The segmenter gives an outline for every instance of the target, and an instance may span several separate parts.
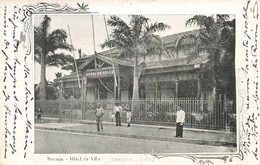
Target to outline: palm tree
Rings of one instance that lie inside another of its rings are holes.
[[[133,95],[132,100],[139,100],[139,80],[141,73],[143,64],[140,65],[138,60],[141,54],[146,54],[146,53],[162,47],[162,43],[160,37],[154,34],[155,32],[162,31],[170,27],[163,23],[149,23],[149,18],[141,15],[130,15],[130,23],[128,24],[117,16],[111,16],[109,20],[107,21],[108,25],[113,27],[112,33],[111,35],[111,39],[107,40],[102,44],[102,48],[107,47],[114,47],[120,50],[124,54],[134,57],[133,87]]]
[[[235,67],[234,63],[235,57],[235,20],[229,21],[229,15],[216,15],[214,16],[196,15],[186,21],[186,26],[190,26],[194,25],[200,27],[200,32],[197,38],[197,46],[207,46],[209,53],[209,60],[199,73],[204,87],[212,88],[217,90],[225,88],[232,86],[235,86],[235,81],[233,75],[235,71]],[[223,74],[228,72],[224,70],[228,68],[229,72],[225,75]],[[231,95],[234,95],[235,90],[232,90]]]
[[[50,33],[48,31],[50,27],[51,18],[46,15],[45,14],[43,21],[42,21],[40,26],[34,28],[34,55],[35,61],[39,63],[41,66],[40,88],[40,99],[45,101],[46,97],[46,67],[49,66],[57,66],[55,67],[61,66],[61,69],[70,70],[74,69],[73,68],[73,64],[74,58],[70,55],[66,55],[63,53],[57,53],[55,52],[59,49],[63,49],[71,51],[73,49],[72,46],[66,43],[67,35],[65,31],[61,29],[59,29],[55,30]]]
[[[196,15],[191,18],[187,20],[185,25],[188,26],[197,26],[200,28],[200,32],[198,38],[198,46],[203,45],[205,45],[211,49],[219,49],[218,44],[219,39],[220,41],[219,33],[221,28],[223,28],[225,21],[226,23],[229,19],[229,15],[213,15],[209,16],[203,15]]]

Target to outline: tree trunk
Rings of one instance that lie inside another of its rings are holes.
[[[40,86],[40,92],[39,96],[40,100],[45,100],[46,98],[46,76],[45,78],[46,70],[45,61],[45,57],[42,53],[41,58],[41,71]]]
[[[139,77],[138,62],[138,57],[136,54],[135,59],[134,67],[133,82],[133,95],[132,100],[139,100]]]
[[[133,88],[132,105],[132,110],[133,120],[135,117],[139,117],[136,115],[140,113],[137,112],[140,110],[139,93],[139,78],[138,61],[138,57],[136,53],[135,55],[134,69],[133,78]]]

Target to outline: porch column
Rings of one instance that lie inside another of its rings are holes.
[[[204,110],[204,100],[201,93],[201,81],[199,78],[197,81],[197,100],[199,100],[198,109],[199,107],[200,112],[203,112]]]
[[[121,83],[121,79],[119,75],[118,77],[118,89],[117,87],[118,91],[117,92],[118,96],[117,96],[120,101],[121,99],[121,87],[120,89]]]
[[[99,84],[97,84],[97,99],[100,100],[100,91]]]
[[[178,83],[179,80],[178,75],[179,74],[175,73],[176,74],[175,87],[175,97],[178,98],[178,91],[179,81]]]
[[[212,92],[213,97],[212,95],[214,101],[216,98],[216,87],[213,87]]]
[[[94,101],[96,101],[98,96],[97,95],[97,84],[95,84],[94,87]]]
[[[156,80],[155,85],[155,98],[159,97],[158,96],[158,82]]]
[[[72,87],[73,91],[72,90],[73,93],[72,94],[74,99],[75,95],[75,87],[73,82],[73,89]]]
[[[116,100],[117,98],[117,93],[116,88],[117,90],[116,82],[115,81],[117,81],[117,78],[114,78],[114,99]]]
[[[200,99],[201,91],[201,82],[199,78],[197,81],[197,99]]]
[[[178,80],[176,80],[175,83],[175,97],[178,98]]]

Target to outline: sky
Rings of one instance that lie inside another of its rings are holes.
[[[99,52],[103,49],[99,46],[106,40],[107,36],[104,19],[104,15],[93,15],[93,19],[94,27],[92,29],[92,15],[80,14],[67,15],[63,14],[64,15],[50,15],[51,21],[49,32],[50,32],[56,29],[62,29],[66,31],[69,36],[68,25],[70,30],[71,38],[73,44],[76,49],[82,49],[82,53],[89,55],[94,53],[93,30],[94,29],[96,51]],[[150,23],[158,22],[162,22],[168,24],[171,28],[161,32],[156,33],[161,37],[164,36],[186,31],[197,29],[197,27],[185,27],[185,22],[194,15],[144,15],[149,18],[151,22]],[[56,67],[47,67],[46,72],[46,80],[52,81],[56,78],[54,73],[61,72],[61,69]],[[39,83],[40,81],[40,65],[35,62],[35,73],[34,79],[35,83]],[[44,15],[34,15],[34,26],[39,26],[43,19]],[[117,15],[122,19],[127,22],[129,22],[129,15]],[[70,74],[70,71],[62,71],[63,75],[66,75]],[[79,58],[77,51],[74,51],[75,59]],[[109,34],[112,28],[108,26],[108,32]],[[109,19],[109,15],[105,15],[106,20]],[[66,41],[71,44],[70,37]],[[73,55],[72,53],[69,54]]]

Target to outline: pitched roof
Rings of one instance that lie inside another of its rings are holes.
[[[86,58],[84,62],[78,66],[78,70],[81,70],[82,69],[91,62],[94,58],[94,56],[90,56],[89,58]]]
[[[102,52],[97,52],[97,54],[106,56],[110,56],[113,55],[111,56],[116,57],[120,55],[120,50],[119,50],[115,48],[110,48],[112,49],[101,51]],[[82,57],[82,58],[76,60],[78,60],[85,59],[95,55],[95,54],[88,55],[84,54]]]
[[[108,56],[112,56],[110,55],[114,56],[118,56],[120,52],[121,51],[115,48],[111,48],[113,49],[103,51],[98,53],[98,54]]]
[[[126,60],[119,59],[108,57],[103,55],[99,55],[98,53],[97,58],[101,58],[99,59],[104,60],[112,62],[113,59],[113,63],[115,63],[119,65],[132,66],[134,66],[134,61]]]
[[[163,43],[166,47],[169,46],[175,46],[177,41],[183,36],[196,35],[194,36],[198,35],[200,30],[190,30],[192,31],[188,31],[174,34],[161,37]],[[114,58],[116,55],[116,57],[120,56],[121,52],[119,49],[113,48],[109,50],[105,50],[97,53],[100,55],[109,56],[111,56],[111,54]],[[87,55],[83,53],[84,55],[81,59],[83,59],[88,58],[94,55],[94,54],[91,55]],[[79,59],[77,59],[77,60],[81,60]]]
[[[56,81],[65,80],[69,80],[73,81],[73,80],[77,79],[77,72],[72,72],[71,74],[67,75],[64,76],[57,79],[54,80]],[[80,72],[78,73],[80,80],[82,77],[82,76]]]
[[[177,41],[182,37],[185,36],[193,35],[195,36],[199,34],[199,30],[191,30],[193,31],[188,31],[174,34],[161,37],[162,41],[165,46],[175,46]]]
[[[150,62],[146,63],[146,65],[144,69],[153,69],[160,68],[171,67],[184,66],[193,65],[202,64],[208,61],[208,57],[207,56],[204,56],[200,57],[191,59],[190,57],[174,59],[170,60],[165,60]]]
[[[82,63],[78,66],[78,70],[82,70],[85,67],[96,58],[101,60],[107,63],[112,65],[114,64],[128,66],[132,66],[132,67],[134,66],[134,62],[129,60],[124,60],[110,57],[105,55],[101,55],[99,52],[97,55],[91,55],[87,58],[84,58],[84,62]],[[81,58],[80,61],[83,61]]]
[[[145,69],[157,68],[161,68],[175,66],[188,65],[192,65],[196,64],[203,63],[207,60],[202,58],[204,58],[205,57],[193,59],[192,60],[188,57],[186,58],[182,58],[169,60],[159,61],[150,62],[146,63],[146,65]],[[80,59],[77,59],[77,62],[82,62],[78,68],[79,68],[79,70],[84,68],[91,61],[92,61],[94,56],[108,63],[112,64],[111,57],[116,57],[120,56],[121,52],[121,51],[115,48],[111,48],[113,49],[102,51],[97,53],[97,55],[94,54],[86,56]],[[194,35],[195,36],[199,34],[200,29],[196,30],[195,30],[178,33],[161,37],[162,41],[166,47],[172,46],[175,47],[178,43],[181,37],[186,36]],[[129,60],[114,58],[113,58],[113,62],[119,65],[134,66],[134,62]]]

